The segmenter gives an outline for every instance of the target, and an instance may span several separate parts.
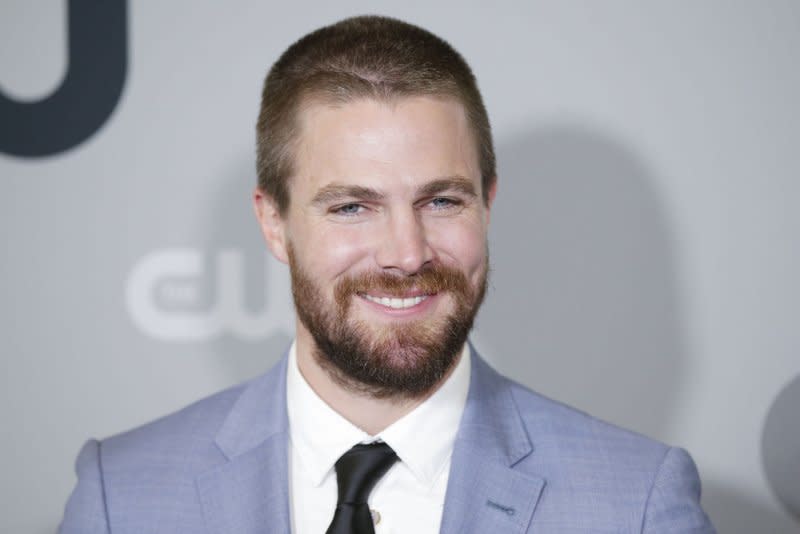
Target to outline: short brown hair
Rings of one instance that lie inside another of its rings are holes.
[[[454,98],[462,104],[475,137],[479,156],[484,201],[488,201],[488,190],[496,176],[494,151],[489,121],[474,75],[465,60],[450,44],[424,29],[392,18],[373,16],[361,16],[346,19],[308,34],[290,46],[272,67],[265,80],[257,126],[257,168],[259,189],[274,199],[281,214],[285,214],[290,202],[288,182],[294,171],[292,159],[297,138],[298,113],[301,105],[312,98],[331,103],[341,103],[364,97],[386,100],[399,97],[427,95]]]

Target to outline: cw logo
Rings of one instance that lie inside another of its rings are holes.
[[[154,338],[167,341],[206,341],[227,333],[248,340],[261,339],[279,333],[293,334],[294,319],[288,275],[282,265],[267,254],[264,263],[265,288],[263,309],[257,313],[247,312],[245,305],[245,289],[244,254],[237,249],[218,250],[214,258],[215,276],[207,276],[203,251],[191,248],[172,248],[153,251],[144,256],[133,267],[125,284],[125,305],[134,324],[144,333]],[[214,298],[214,302],[202,304],[204,285],[211,288],[206,293]]]

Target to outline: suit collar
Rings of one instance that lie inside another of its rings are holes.
[[[545,484],[545,479],[513,468],[533,452],[534,448],[514,399],[511,383],[489,367],[473,348],[471,380],[467,401],[454,448],[441,527],[442,534],[500,531],[520,534],[526,532]]]
[[[248,383],[223,424],[216,438],[216,443],[228,461],[199,476],[195,481],[210,531],[219,534],[234,532],[245,534],[261,534],[290,531],[288,475],[288,421],[286,413],[286,359],[285,355],[270,371]]]

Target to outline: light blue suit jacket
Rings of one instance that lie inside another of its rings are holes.
[[[694,463],[684,450],[667,446],[613,426],[541,396],[497,374],[473,351],[471,381],[467,402],[455,444],[441,527],[446,534],[599,533],[712,533],[714,529],[699,504],[700,483]],[[198,402],[178,412],[134,430],[101,441],[89,440],[75,462],[79,481],[68,502],[60,529],[61,534],[180,534],[244,534],[289,533],[290,525],[288,478],[288,428],[285,385],[286,357],[267,374]]]

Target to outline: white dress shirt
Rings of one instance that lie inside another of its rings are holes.
[[[337,483],[334,465],[338,458],[356,444],[381,440],[387,443],[400,458],[377,483],[370,495],[368,503],[373,513],[376,534],[422,534],[439,532],[454,442],[466,401],[470,378],[470,350],[466,343],[456,367],[445,383],[422,404],[375,436],[371,436],[353,425],[324,402],[312,389],[301,374],[297,365],[295,344],[290,348],[287,377],[287,409],[290,428],[289,471],[292,533],[297,534],[323,534],[333,517],[337,499]]]

